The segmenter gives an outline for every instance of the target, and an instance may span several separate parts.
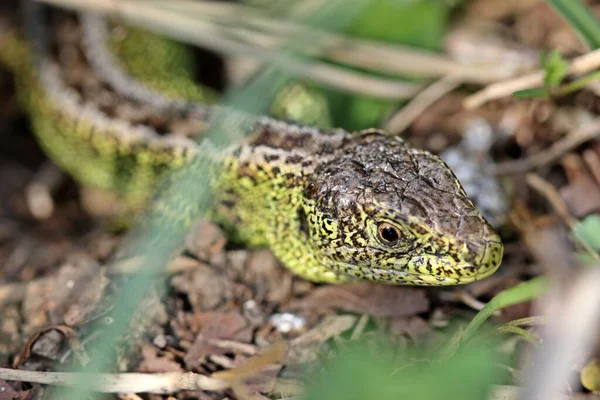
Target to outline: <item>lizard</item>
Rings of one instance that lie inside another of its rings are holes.
[[[314,282],[331,283],[365,280],[394,284],[441,286],[471,283],[493,274],[502,262],[503,244],[497,233],[476,208],[449,167],[439,158],[377,128],[352,133],[339,129],[322,130],[265,116],[248,127],[248,133],[242,141],[211,156],[197,136],[207,125],[218,106],[205,104],[185,78],[172,88],[185,88],[192,95],[174,97],[132,78],[106,42],[106,21],[97,15],[86,14],[57,25],[45,23],[36,12],[29,41],[13,26],[2,26],[0,33],[0,61],[14,73],[19,98],[31,119],[32,127],[42,147],[54,162],[82,183],[141,198],[151,193],[159,178],[167,172],[182,168],[195,157],[213,157],[220,171],[215,180],[212,216],[230,230],[235,238],[252,246],[268,246],[281,263],[296,275]]]

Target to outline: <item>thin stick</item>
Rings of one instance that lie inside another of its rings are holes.
[[[317,82],[325,86],[346,92],[364,95],[384,99],[395,100],[411,98],[421,89],[421,85],[389,79],[379,78],[366,73],[354,71],[315,60],[307,61],[281,51],[258,48],[239,41],[230,39],[221,34],[221,29],[214,24],[184,15],[153,7],[140,1],[122,0],[118,3],[98,0],[86,0],[86,8],[89,10],[117,15],[128,23],[146,28],[156,33],[169,35],[183,42],[200,46],[227,54],[252,57],[266,62],[270,62],[288,72],[300,77]],[[47,0],[44,2],[76,9],[81,9],[84,2],[72,0]]]
[[[556,142],[548,149],[521,160],[509,161],[496,164],[493,168],[495,174],[500,175],[523,172],[549,164],[580,145],[600,135],[600,118],[597,118],[588,124],[571,132],[562,139]]]
[[[318,31],[319,41],[295,50],[314,55],[320,55],[330,60],[383,73],[429,77],[436,78],[454,74],[466,82],[483,84],[509,78],[523,70],[521,66],[512,64],[468,63],[457,61],[445,55],[393,44],[383,43],[372,40],[348,37],[344,35],[322,31]],[[280,21],[261,14],[254,8],[241,4],[204,1],[171,0],[167,2],[153,2],[153,7],[161,8],[162,12],[179,12],[194,17],[195,22],[201,20],[214,28],[218,24],[226,24],[227,32],[215,32],[211,34],[222,38],[229,37],[233,31],[237,31],[239,40],[247,41],[253,38],[254,44],[261,43],[274,47],[293,36],[304,37],[316,34],[314,29],[292,21]],[[126,6],[127,1],[91,0],[80,1],[72,0],[41,0],[44,2],[64,7],[90,11],[97,11],[122,16],[122,7]],[[143,3],[135,2],[140,9],[149,6]],[[148,29],[154,28],[140,20],[138,22]],[[216,50],[227,52],[228,46]],[[170,31],[169,26],[164,26],[165,32]],[[245,55],[252,56],[246,50]]]
[[[464,304],[473,309],[479,311],[485,307],[485,303],[480,301],[471,295],[471,294],[464,290],[459,290],[456,295],[458,299],[459,300]],[[498,313],[494,315],[499,315],[499,313]]]
[[[414,97],[410,102],[391,117],[384,125],[384,129],[395,135],[402,133],[408,126],[432,104],[442,97],[456,88],[462,83],[461,79],[455,75],[449,75],[438,80],[426,88]]]
[[[486,83],[516,75],[520,68],[512,64],[503,65],[484,63],[465,64],[440,54],[395,44],[390,44],[333,33],[318,31],[319,41],[315,47],[315,53],[310,49],[298,49],[336,61],[354,66],[392,74],[423,76],[428,77],[442,77],[453,74],[467,82],[478,83]],[[295,35],[304,36],[315,34],[315,29],[289,20],[281,21],[260,14],[253,8],[239,4],[204,1],[172,0],[164,3],[166,8],[174,10],[184,10],[197,13],[198,17],[210,16],[212,21],[228,24],[228,31],[242,27],[245,39],[250,36],[266,41],[270,41],[273,47]],[[245,30],[242,26],[248,26]]]
[[[154,374],[132,373],[122,373],[118,374],[102,373],[90,374],[82,373],[30,371],[5,368],[0,368],[0,379],[55,385],[76,388],[81,387],[82,382],[93,385],[93,391],[108,393],[159,393],[163,394],[177,392],[183,390],[220,390],[231,386],[226,381],[192,373],[158,373]]]
[[[508,96],[517,91],[542,86],[545,73],[542,69],[527,75],[513,79],[492,84],[480,91],[466,98],[463,104],[466,109],[473,109],[479,107],[488,101]],[[568,73],[571,75],[579,75],[594,71],[600,68],[600,48],[574,59],[569,64]]]
[[[275,343],[262,354],[251,358],[245,363],[231,370],[217,372],[209,376],[189,372],[185,373],[176,372],[147,374],[141,373],[84,373],[28,371],[5,368],[0,368],[0,379],[39,383],[77,388],[82,388],[86,385],[92,385],[92,390],[105,393],[156,393],[165,394],[178,392],[184,390],[206,390],[210,391],[221,390],[239,384],[244,380],[257,375],[259,371],[269,365],[281,362],[287,349],[286,344],[280,341]]]

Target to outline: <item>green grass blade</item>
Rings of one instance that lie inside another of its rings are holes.
[[[191,224],[207,209],[210,199],[208,176],[211,166],[208,160],[198,156],[187,167],[176,172],[173,176],[168,178],[167,183],[147,217],[131,236],[131,240],[123,250],[126,255],[135,258],[143,267],[139,273],[134,275],[121,287],[116,295],[112,325],[103,330],[101,338],[87,350],[95,357],[79,372],[108,371],[113,368],[115,343],[129,328],[131,318],[147,293],[159,277],[161,272],[178,250]],[[224,112],[217,115],[207,133],[208,139],[217,146],[221,147],[240,139],[247,128],[249,121],[266,112],[268,105],[268,94],[284,80],[289,79],[289,75],[277,68],[269,66],[244,88],[234,90],[226,96],[225,101],[235,112]],[[315,16],[306,16],[306,21],[315,24],[322,24],[329,20],[328,28],[340,29],[350,22],[370,0],[336,0],[322,3],[325,8]],[[82,381],[79,389],[58,388],[50,398],[58,400],[76,400],[88,398],[92,395],[92,387],[88,381]],[[283,54],[287,56],[289,51],[282,49]],[[304,38],[293,38],[300,41]]]
[[[590,48],[595,49],[600,48],[600,24],[591,11],[578,0],[548,0],[548,3],[573,27],[584,41],[588,44]]]
[[[503,291],[494,297],[470,322],[463,332],[461,342],[465,342],[471,339],[481,325],[495,312],[508,306],[529,301],[538,297],[548,289],[548,280],[544,277],[538,277]]]

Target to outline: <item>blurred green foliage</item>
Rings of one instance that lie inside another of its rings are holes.
[[[592,73],[575,80],[567,85],[559,86],[563,80],[568,74],[568,63],[556,49],[548,53],[542,53],[541,60],[541,65],[545,73],[544,80],[544,87],[532,88],[518,91],[513,93],[513,97],[520,98],[559,97],[581,89],[591,82],[600,78],[597,73]],[[555,10],[560,15],[564,18],[581,38],[590,48],[595,49],[600,48],[600,23],[594,14],[579,0],[548,0],[548,2]]]
[[[431,50],[440,50],[442,40],[448,26],[449,16],[452,6],[448,2],[433,0],[374,0],[350,25],[345,31],[348,35],[368,39],[372,39],[388,43],[393,43]],[[330,90],[324,90],[330,105],[334,125],[350,130],[362,129],[380,125],[381,121],[396,109],[401,106],[401,102],[362,97]],[[405,77],[394,77],[398,79],[408,79]]]
[[[574,227],[573,230],[574,235],[581,241],[585,243],[595,250],[600,252],[600,216],[597,214],[592,214],[577,223]]]
[[[544,80],[544,84],[547,89],[550,89],[558,87],[562,81],[567,75],[568,71],[568,63],[557,50],[554,50],[548,54],[543,54],[541,58],[541,65],[545,72]]]
[[[558,88],[563,80],[568,74],[568,63],[557,50],[554,50],[549,53],[542,52],[540,59],[540,62],[545,74],[544,77],[544,87],[533,88],[521,90],[513,93],[513,97],[518,98],[536,98],[552,96],[553,90]]]
[[[318,375],[303,398],[307,400],[350,400],[357,399],[400,400],[404,399],[419,400],[439,399],[452,400],[487,399],[491,384],[503,382],[503,374],[498,365],[504,362],[503,357],[495,350],[496,346],[490,341],[474,341],[467,347],[462,349],[447,361],[438,362],[417,351],[400,352],[396,349],[389,347],[374,348],[358,342],[350,351],[343,352],[325,367],[325,371]]]
[[[435,51],[439,50],[449,22],[449,14],[457,2],[430,0],[372,0],[355,19],[340,31],[350,36]],[[365,96],[359,96],[321,87],[305,82],[294,81],[290,84],[297,89],[303,85],[306,95],[302,98],[288,97],[286,107],[276,104],[272,111],[274,116],[293,120],[307,124],[313,124],[322,128],[339,127],[352,131],[381,125],[382,121],[402,105],[401,101],[384,100]],[[319,114],[324,117],[315,118],[306,115],[309,109],[314,114],[317,107],[325,107]],[[270,5],[271,12],[280,15],[283,11],[281,6]],[[376,74],[398,80],[415,80],[414,78]],[[330,24],[320,27],[332,31]],[[283,88],[282,92],[288,92],[289,88]],[[288,112],[294,109],[302,112]]]

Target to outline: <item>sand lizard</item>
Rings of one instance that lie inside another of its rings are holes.
[[[448,285],[469,283],[491,275],[500,265],[504,249],[499,236],[477,210],[449,168],[437,157],[376,129],[351,134],[339,129],[327,132],[266,117],[249,127],[245,141],[218,155],[222,172],[215,184],[214,214],[217,220],[235,228],[235,236],[251,245],[268,246],[287,268],[310,281],[335,283],[361,279],[401,284]],[[83,183],[127,194],[147,195],[164,172],[181,167],[198,154],[200,146],[191,133],[202,130],[211,114],[212,107],[191,100],[203,100],[184,73],[171,87],[179,100],[145,82],[140,83],[126,74],[126,62],[115,59],[104,42],[106,25],[100,17],[87,15],[48,30],[46,25],[37,20],[33,47],[12,27],[4,26],[0,34],[1,61],[13,71],[19,96],[31,119],[33,128],[43,148],[55,162]]]

